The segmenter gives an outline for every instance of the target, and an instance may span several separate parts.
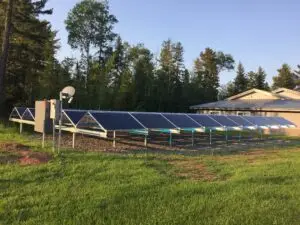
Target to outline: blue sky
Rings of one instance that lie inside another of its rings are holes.
[[[132,44],[142,42],[156,54],[158,54],[163,40],[170,38],[174,41],[181,41],[185,49],[185,60],[187,68],[192,68],[193,62],[202,50],[208,47],[232,54],[237,62],[241,61],[244,65],[246,70],[255,70],[261,65],[266,71],[268,75],[267,81],[271,81],[273,76],[277,74],[277,70],[283,63],[287,63],[294,69],[300,62],[300,0],[294,0],[196,0],[110,0],[111,12],[118,18],[119,22],[115,28],[115,32],[119,33],[123,39]],[[73,56],[77,54],[67,45],[67,33],[65,29],[64,21],[69,11],[79,0],[49,0],[48,7],[54,9],[54,15],[45,17],[52,23],[54,29],[59,31],[57,36],[60,40],[61,48],[58,54],[59,60],[67,56]],[[233,79],[235,72],[224,72],[220,77],[223,84]]]

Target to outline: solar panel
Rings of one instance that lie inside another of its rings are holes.
[[[219,115],[209,115],[209,117],[210,117],[219,123],[223,126],[230,127],[238,127],[239,125],[225,116]]]
[[[244,118],[250,122],[256,125],[257,126],[269,126],[270,124],[270,122],[266,119],[264,118],[266,117],[252,116],[243,116],[243,118]]]
[[[202,127],[201,125],[189,117],[185,114],[177,114],[167,113],[163,113],[164,118],[165,117],[175,125],[178,127],[183,129],[188,128],[198,128]]]
[[[28,108],[29,112],[30,111],[34,118],[35,118],[35,108]]]
[[[176,129],[177,127],[165,118],[162,114],[156,113],[143,113],[133,112],[135,113],[131,113],[135,118],[147,128],[150,129]]]
[[[243,117],[239,116],[229,116],[231,115],[227,116],[227,117],[236,123],[240,125],[238,126],[248,127],[255,126],[255,124],[253,124],[250,122],[244,119]]]
[[[26,109],[22,116],[22,119],[25,120],[34,121],[34,118],[30,110],[28,109],[30,108]]]
[[[211,118],[207,115],[193,114],[187,114],[187,115],[198,123],[205,127],[222,127],[222,125]]]
[[[273,119],[277,121],[280,125],[285,126],[295,126],[295,124],[291,122],[284,118],[280,117],[272,117]]]
[[[88,111],[74,110],[64,110],[65,113],[72,122],[73,124],[77,125],[77,124],[80,120],[86,113]]]
[[[104,129],[109,130],[127,130],[142,129],[146,129],[137,121],[127,112],[107,112],[91,111],[90,113],[92,116]]]
[[[20,115],[21,116],[22,116],[26,109],[25,107],[15,107],[18,112]]]
[[[280,126],[280,123],[272,117],[262,117],[266,120],[267,120],[270,126]]]

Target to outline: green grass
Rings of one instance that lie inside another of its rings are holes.
[[[63,151],[61,155],[56,155],[48,164],[29,166],[21,166],[17,164],[0,164],[0,224],[147,224],[151,225],[156,224],[231,224],[300,224],[300,147],[294,146],[280,149],[254,150],[252,154],[244,155],[237,152],[230,154],[188,156],[144,153],[116,154],[84,152],[67,150]],[[43,150],[39,149],[40,143],[27,135],[20,136],[14,129],[0,127],[0,141],[12,141],[32,146],[34,151],[51,151],[50,147]]]

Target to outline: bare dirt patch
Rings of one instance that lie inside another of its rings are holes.
[[[3,142],[5,143],[0,143],[0,154],[1,152],[0,159],[0,163],[4,164],[5,163],[18,163],[21,165],[34,165],[39,164],[46,163],[52,159],[52,157],[50,154],[42,152],[34,152],[29,148],[31,147],[21,144],[17,143],[13,143]]]
[[[177,176],[187,178],[194,180],[196,180],[213,181],[217,179],[217,175],[212,172],[208,168],[204,163],[191,160],[172,160],[174,161],[169,161],[169,165],[170,164],[174,167],[175,171],[174,171]]]

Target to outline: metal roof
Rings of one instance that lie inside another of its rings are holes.
[[[300,100],[292,100],[284,99],[268,100],[254,99],[252,100],[233,100],[235,101],[226,100],[208,103],[197,105],[191,106],[190,109],[213,109],[234,110],[262,110],[283,111],[300,111]]]

